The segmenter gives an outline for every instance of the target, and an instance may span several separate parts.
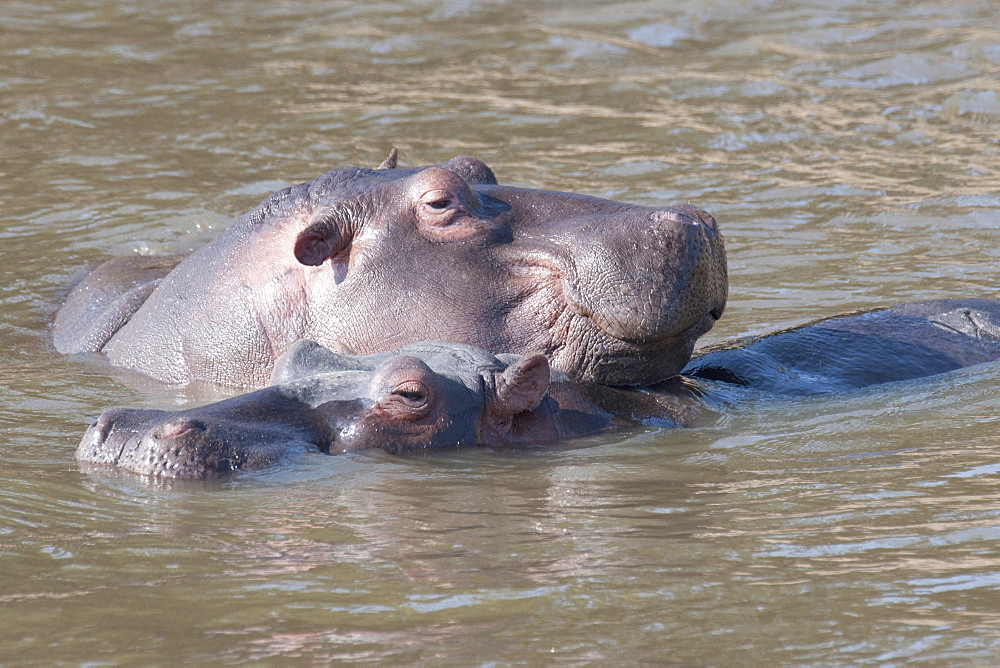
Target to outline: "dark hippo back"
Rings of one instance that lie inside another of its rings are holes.
[[[843,391],[889,382],[925,377],[1000,358],[1000,301],[989,299],[961,299],[911,303],[878,310],[835,316],[773,334],[724,344],[704,351],[689,363],[683,373],[688,377],[711,379],[785,395],[811,395]]]

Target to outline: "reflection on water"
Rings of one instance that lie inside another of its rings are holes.
[[[892,301],[995,293],[998,281],[1000,40],[993,2],[590,2],[567,5],[451,1],[371,4],[301,0],[281,3],[6,3],[0,7],[0,434],[0,604],[6,612],[0,659],[15,663],[197,661],[291,658],[393,662],[677,661],[684,663],[994,662],[997,651],[1000,516],[995,506],[997,369],[991,364],[928,381],[804,401],[749,399],[715,421],[685,432],[647,431],[516,453],[456,451],[409,459],[379,454],[302,458],[286,467],[219,483],[166,483],[76,467],[71,454],[86,424],[106,406],[122,404],[174,408],[220,396],[214,388],[167,388],[109,368],[96,358],[64,359],[52,353],[46,328],[70,281],[89,265],[112,254],[178,252],[198,246],[273,190],[345,164],[375,165],[396,145],[404,164],[425,164],[467,153],[484,158],[507,183],[575,191],[652,204],[692,201],[715,213],[727,237],[733,290],[729,310],[706,342]]]

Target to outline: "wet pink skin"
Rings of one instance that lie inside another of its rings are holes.
[[[186,383],[197,379],[239,386],[263,386],[276,359],[296,341],[310,338],[329,348],[361,354],[388,350],[421,340],[442,340],[472,345],[495,353],[544,354],[555,368],[579,380],[613,384],[653,383],[677,373],[688,360],[695,342],[722,315],[728,288],[723,242],[712,216],[691,205],[649,208],[574,194],[497,185],[489,168],[474,158],[458,158],[440,165],[402,170],[387,162],[376,170],[343,168],[271,196],[204,247],[182,260],[132,257],[113,260],[98,268],[75,289],[57,316],[53,332],[56,348],[64,353],[103,352],[111,362],[171,383]]]

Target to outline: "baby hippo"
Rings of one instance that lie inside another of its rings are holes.
[[[564,375],[550,368],[544,355],[494,355],[468,345],[438,342],[413,343],[392,352],[358,356],[339,355],[311,341],[299,341],[278,361],[268,388],[212,404],[175,412],[118,408],[106,410],[86,432],[76,454],[80,461],[110,465],[148,475],[182,478],[203,478],[270,466],[290,452],[313,450],[332,454],[375,447],[397,454],[460,445],[499,445],[548,442],[599,431],[617,423],[628,424],[647,419],[669,426],[682,426],[697,413],[696,391],[679,382],[677,392],[653,395],[583,383],[569,383]]]

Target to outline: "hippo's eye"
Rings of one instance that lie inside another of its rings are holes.
[[[457,184],[434,182],[436,186],[449,186],[423,190],[414,203],[414,213],[417,230],[425,238],[434,243],[443,243],[466,240],[478,236],[484,239],[493,227],[489,220],[480,216],[478,197],[461,179],[452,175]],[[444,181],[450,179],[438,179]]]
[[[419,202],[418,215],[426,222],[433,225],[447,225],[454,221],[455,216],[462,214],[465,210],[461,199],[456,197],[452,191],[445,189],[437,189],[426,192],[422,195]]]
[[[420,359],[406,355],[399,355],[386,361],[374,371],[369,387],[369,395],[375,402],[374,410],[378,414],[393,419],[408,421],[418,421],[424,419],[434,411],[438,388],[437,375]]]
[[[416,381],[405,381],[395,386],[391,391],[392,396],[400,399],[409,406],[415,408],[423,407],[427,403],[428,395],[426,388],[420,383]]]

